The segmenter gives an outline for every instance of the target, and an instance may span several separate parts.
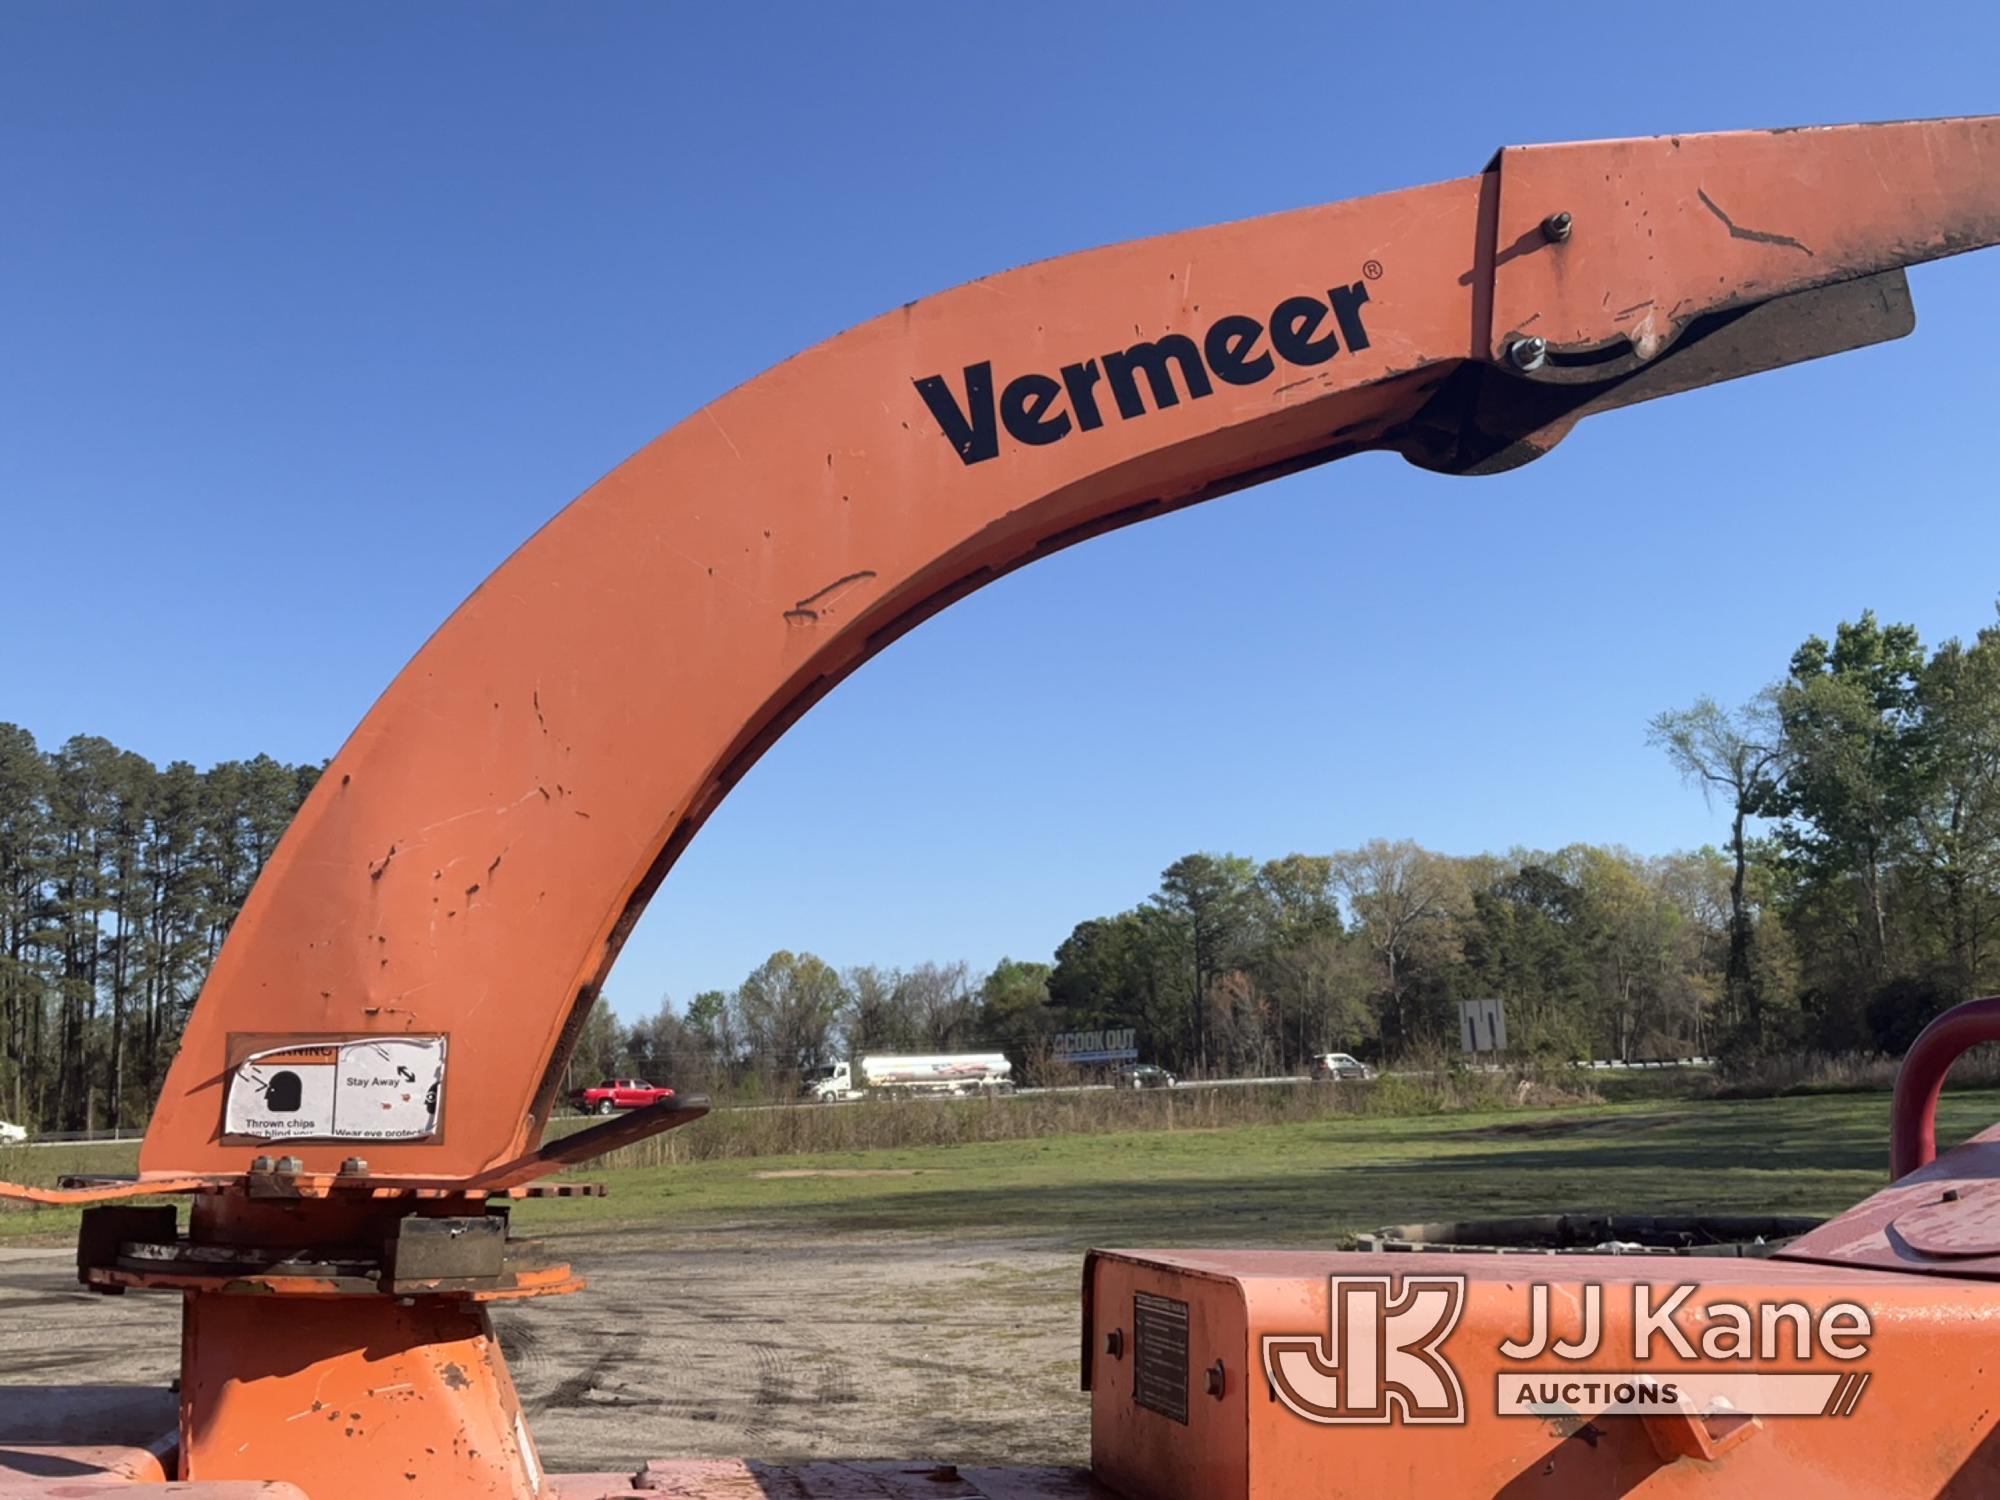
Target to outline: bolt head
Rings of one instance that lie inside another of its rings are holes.
[[[274,1159],[268,1155],[259,1155],[252,1158],[250,1165],[250,1171],[254,1173],[268,1173],[274,1170]]]
[[[370,1170],[368,1161],[358,1157],[351,1157],[346,1159],[341,1163],[339,1176],[360,1177],[368,1175]]]
[[[1573,227],[1572,215],[1567,210],[1551,214],[1542,221],[1541,229],[1545,238],[1552,243],[1564,243],[1570,238]]]
[[[1225,1369],[1222,1361],[1218,1359],[1214,1364],[1206,1369],[1205,1374],[1206,1393],[1210,1396],[1219,1399],[1223,1396],[1225,1388]]]
[[[1547,341],[1538,335],[1514,340],[1508,348],[1508,358],[1515,368],[1525,373],[1539,369],[1547,360]]]
[[[297,1175],[305,1169],[301,1158],[287,1155],[278,1159],[276,1163],[275,1170],[282,1175]]]

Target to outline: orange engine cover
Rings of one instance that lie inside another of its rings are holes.
[[[2000,1360],[1991,1288],[1977,1283],[1758,1260],[1601,1256],[1098,1251],[1085,1265],[1084,1382],[1092,1397],[1092,1472],[1121,1494],[1156,1500],[1287,1500],[1354,1495],[1552,1496],[2000,1495],[2000,1445],[1989,1438],[1992,1391],[1972,1374]],[[1597,1306],[1594,1348],[1563,1358],[1553,1346],[1589,1344],[1584,1315]],[[1712,1399],[1719,1386],[1746,1408],[1734,1413]],[[1729,1307],[1750,1311],[1745,1342]],[[1547,1307],[1537,1353],[1536,1305]],[[1350,1326],[1333,1326],[1336,1301]]]

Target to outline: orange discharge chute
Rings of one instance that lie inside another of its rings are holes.
[[[252,893],[196,1005],[141,1154],[146,1178],[241,1175],[257,1152],[291,1151],[310,1176],[364,1152],[378,1180],[468,1185],[529,1177],[578,1025],[644,904],[707,815],[773,740],[858,664],[925,618],[1002,573],[1081,539],[1282,473],[1368,449],[1392,449],[1441,472],[1484,472],[1538,457],[1583,414],[1906,333],[1911,315],[1899,267],[2000,239],[2000,121],[1986,118],[1776,133],[1665,138],[1503,151],[1480,176],[1077,254],[981,280],[906,306],[804,353],[700,410],[592,487],[498,569],[409,662],[328,768]]]

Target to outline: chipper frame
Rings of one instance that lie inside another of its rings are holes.
[[[1075,542],[1287,472],[1380,448],[1445,474],[1493,473],[1542,456],[1585,415],[1906,334],[1914,324],[1903,267],[2000,240],[2000,118],[1512,147],[1460,180],[1070,255],[916,301],[801,354],[698,411],[592,487],[515,553],[420,649],[328,767],[245,904],[194,1009],[131,1181],[0,1188],[9,1198],[86,1204],[78,1275],[97,1291],[177,1290],[185,1300],[178,1393],[12,1391],[0,1409],[0,1495],[133,1491],[347,1497],[864,1494],[1204,1497],[1373,1494],[2000,1493],[2000,1451],[1987,1366],[2000,1359],[2000,1140],[1986,1138],[1915,1172],[1778,1260],[1704,1262],[1703,1292],[1666,1319],[1697,1334],[1719,1296],[1839,1309],[1832,1340],[1728,1368],[1809,1375],[1832,1417],[1781,1417],[1770,1403],[1658,1397],[1676,1367],[1633,1363],[1634,1295],[1694,1277],[1654,1259],[1098,1252],[1084,1285],[1084,1383],[1092,1390],[1094,1476],[883,1465],[774,1470],[728,1461],[561,1480],[543,1472],[486,1315],[490,1301],[577,1291],[570,1268],[506,1236],[506,1205],[559,1168],[700,1114],[662,1106],[551,1142],[545,1135],[580,1024],[642,907],[718,802],[773,741],[863,660],[984,582]],[[1592,1285],[1602,1294],[1602,1350],[1574,1368],[1654,1372],[1638,1415],[1578,1386],[1506,1414],[1509,1347],[1528,1348],[1533,1286],[1552,1288],[1554,1337],[1585,1346]],[[148,1199],[191,1195],[186,1227]]]

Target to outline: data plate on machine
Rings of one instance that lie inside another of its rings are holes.
[[[1135,1292],[1133,1310],[1134,1402],[1185,1425],[1188,1420],[1189,1352],[1189,1305],[1184,1301],[1144,1292]]]

